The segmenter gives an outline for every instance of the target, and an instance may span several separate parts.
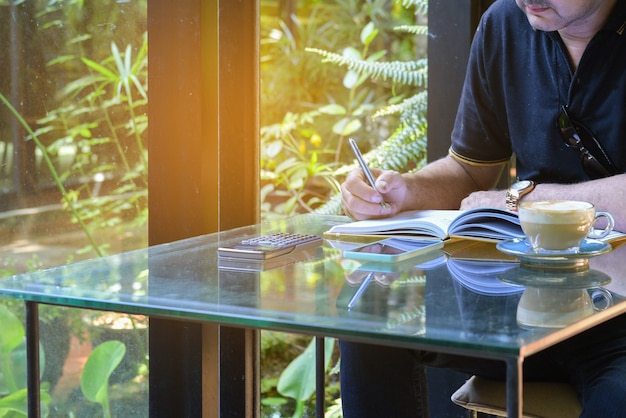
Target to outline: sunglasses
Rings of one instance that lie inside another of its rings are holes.
[[[582,166],[586,173],[593,179],[608,177],[617,173],[614,165],[593,134],[586,126],[576,120],[574,123],[567,110],[567,106],[561,106],[558,118],[558,123],[562,137],[566,146],[578,150],[582,156]],[[584,144],[581,138],[581,132],[587,141]]]

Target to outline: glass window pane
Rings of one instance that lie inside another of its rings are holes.
[[[147,0],[92,1],[0,0],[0,67],[6,69],[0,81],[0,277],[147,246],[147,18]],[[93,348],[102,341],[114,339],[124,342],[127,354],[109,382],[109,397],[114,416],[147,416],[147,339],[145,318],[115,315],[41,306],[41,322],[43,381],[50,385],[44,388],[52,397],[46,406],[60,416],[97,416],[102,406],[88,400],[79,386],[84,365]],[[24,365],[15,362],[16,375],[0,372],[0,398],[24,389]],[[23,304],[17,301],[0,300],[0,315],[23,320]],[[18,337],[22,333],[21,322],[13,322]],[[11,351],[17,353],[24,348],[20,345]],[[127,330],[114,330],[119,324]]]

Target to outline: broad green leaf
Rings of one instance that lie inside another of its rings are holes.
[[[0,353],[8,354],[21,344],[25,336],[24,328],[20,320],[11,312],[10,312],[6,306],[0,304],[0,322],[2,325],[2,332],[0,332]]]
[[[14,349],[5,357],[9,361],[5,364],[9,369],[12,382],[5,382],[6,376],[0,373],[0,387],[9,387],[22,389],[27,387],[27,365],[26,342],[26,338],[23,338],[19,346]],[[39,357],[41,366],[40,369],[40,375],[44,374],[45,356],[43,346],[39,343]],[[0,360],[4,356],[0,353]]]
[[[26,417],[28,412],[27,408],[27,389],[23,388],[4,397],[0,398],[0,417],[4,416],[11,411],[22,415]],[[41,386],[40,397],[42,417],[48,416],[48,406],[51,399],[49,393],[49,384],[45,382]]]
[[[315,368],[316,364],[315,359],[315,338],[311,342],[304,352],[294,359],[281,374],[277,387],[278,392],[282,395],[290,397],[298,401],[304,401],[311,397],[315,390]],[[325,369],[327,369],[331,358],[334,347],[334,338],[325,338],[325,351],[324,355],[325,361]]]
[[[102,404],[107,401],[108,385],[110,375],[121,362],[125,354],[126,346],[120,341],[113,340],[104,342],[96,347],[89,356],[82,373],[81,380],[81,389],[84,395],[88,400]]]
[[[11,411],[27,416],[27,389],[22,389],[12,393],[7,396],[0,399],[0,416],[9,411]]]

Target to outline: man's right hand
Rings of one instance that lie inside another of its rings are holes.
[[[360,169],[355,169],[349,173],[345,181],[341,186],[342,198],[342,203],[345,214],[356,220],[387,217],[398,213],[401,209],[406,196],[408,192],[408,188],[404,179],[400,173],[389,170],[382,171],[373,168],[372,173],[376,180],[376,186],[381,194],[378,193],[371,187]],[[380,202],[385,201],[385,208]]]

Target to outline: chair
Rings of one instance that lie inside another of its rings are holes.
[[[572,386],[566,383],[540,382],[525,382],[523,388],[523,417],[528,418],[579,418],[582,409],[575,390]],[[491,380],[475,376],[471,376],[451,397],[453,402],[469,410],[501,417],[506,417],[506,386],[504,382]]]

